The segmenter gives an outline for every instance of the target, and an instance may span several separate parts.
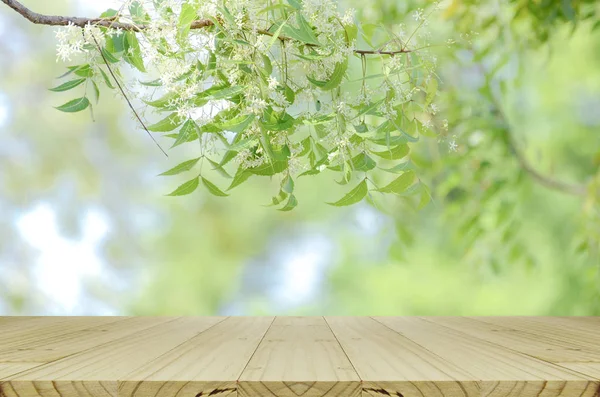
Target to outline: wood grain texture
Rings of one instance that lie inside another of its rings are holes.
[[[410,397],[435,396],[479,396],[477,382],[465,371],[372,319],[363,317],[326,317],[327,321],[363,382],[363,394],[370,396],[399,396]]]
[[[529,396],[534,397],[542,395],[552,396],[571,395],[586,397],[595,397],[598,391],[598,382],[595,380],[560,366],[522,354],[482,340],[470,337],[463,333],[420,318],[398,317],[381,317],[376,320],[405,336],[437,355],[466,371],[475,379],[480,379],[479,387],[483,395],[492,397],[510,395]]]
[[[556,339],[551,336],[532,333],[518,329],[510,328],[509,323],[504,326],[488,323],[469,318],[449,317],[437,317],[427,319],[427,321],[459,331],[474,338],[479,339],[499,345],[507,349],[526,354],[530,356],[554,363],[565,362],[596,361],[600,360],[600,345],[586,345],[572,339]]]
[[[297,396],[313,397],[360,396],[361,390],[360,379],[342,348],[323,317],[278,317],[273,323],[239,379],[238,394],[243,397],[280,396],[292,397]]]
[[[594,317],[229,317],[0,317],[0,397],[298,397],[600,397],[600,319]]]
[[[127,374],[119,384],[119,396],[128,397],[165,397],[177,395],[207,396],[236,394],[237,380],[273,321],[273,317],[233,317],[225,320],[174,348],[167,353],[149,362],[135,371]]]

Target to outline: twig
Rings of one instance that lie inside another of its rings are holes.
[[[56,26],[65,26],[71,24],[82,28],[89,24],[104,27],[139,32],[149,28],[147,25],[139,25],[121,22],[117,22],[114,17],[104,18],[96,18],[74,17],[45,15],[34,12],[29,9],[16,0],[0,0],[1,1],[31,22],[37,24]],[[396,54],[413,52],[414,51],[405,48],[395,51],[367,50],[353,50],[357,55],[390,55],[392,56]],[[209,19],[194,20],[191,24],[190,29],[199,29],[209,27],[215,24]],[[269,30],[261,29],[256,32],[262,35],[274,36]],[[292,40],[292,38],[284,36],[277,37],[283,41]]]
[[[127,103],[134,114],[146,132],[150,137],[156,145],[162,152],[167,158],[168,155],[152,135],[139,115],[133,106],[126,94],[120,83],[109,64],[100,47],[99,44],[93,35],[91,35],[97,47],[99,52],[105,63],[109,72],[115,81],[120,91],[124,97]]]
[[[508,118],[497,99],[495,98],[493,94],[490,94],[491,101],[497,112],[503,120],[506,126],[505,131],[507,139],[507,143],[509,148],[516,158],[521,168],[531,176],[531,177],[542,185],[548,188],[569,194],[579,196],[584,196],[588,193],[585,185],[569,183],[554,179],[548,176],[542,174],[531,165],[525,155],[521,152],[508,124]]]
[[[40,14],[32,11],[16,0],[0,0],[4,3],[31,22],[37,24],[56,26],[65,26],[71,24],[80,27],[84,27],[89,24],[93,25],[125,30],[132,31],[141,31],[148,28],[144,25],[137,25],[126,23],[116,22],[111,18],[95,18],[77,17],[57,16]],[[211,20],[206,19],[204,20],[197,20],[192,22],[191,29],[197,29],[214,25]]]
[[[355,53],[361,55],[368,55],[372,54],[383,55],[394,55],[404,53],[409,53],[413,51],[408,49],[403,48],[403,49],[395,51],[370,50],[354,50]]]

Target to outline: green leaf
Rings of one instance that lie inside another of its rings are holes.
[[[208,158],[207,159],[212,166],[213,166],[213,170],[215,170],[221,175],[226,178],[230,179],[232,178],[226,170],[216,162]]]
[[[186,37],[189,32],[192,23],[197,17],[197,11],[195,7],[188,3],[182,4],[181,12],[179,16],[178,25],[178,32],[177,39],[180,41]]]
[[[228,196],[229,195],[225,193],[210,181],[203,177],[201,178],[202,182],[211,194],[222,197]]]
[[[69,81],[66,82],[56,87],[48,89],[51,91],[56,92],[61,92],[69,90],[78,86],[83,83],[86,79],[84,78],[80,78],[82,79],[77,79]]]
[[[383,151],[373,152],[372,153],[378,156],[388,160],[395,160],[400,159],[406,156],[409,152],[409,147],[405,144],[401,144],[388,150]]]
[[[56,107],[56,109],[57,109],[64,112],[77,112],[81,111],[85,109],[90,105],[89,101],[86,97],[82,97],[80,98],[74,99],[60,106]]]
[[[433,78],[432,78],[427,89],[427,92],[424,105],[426,107],[430,105],[433,101],[434,100],[437,93],[438,87],[438,83],[437,79]]]
[[[134,32],[129,31],[125,33],[126,41],[126,47],[124,57],[125,60],[136,68],[140,71],[144,73],[146,72],[143,62],[140,46],[136,36]]]
[[[254,175],[249,171],[245,169],[241,166],[240,165],[235,175],[231,184],[228,188],[227,190],[230,190],[244,182],[251,176]]]
[[[181,118],[176,114],[178,113],[174,112],[169,115],[160,121],[147,127],[149,131],[158,132],[166,132],[171,131],[178,127],[182,122]]]
[[[126,37],[124,32],[117,35],[111,36],[107,36],[106,41],[106,50],[114,54],[119,53],[124,53],[127,49]]]
[[[233,119],[228,121],[225,123],[219,124],[219,127],[223,130],[230,131],[236,133],[240,133],[246,130],[249,125],[251,124],[255,117],[254,113],[249,115],[237,117]]]
[[[103,70],[99,68],[99,69],[104,80],[106,85],[111,89],[115,89],[115,86],[113,86],[108,76]]]
[[[293,104],[295,100],[295,92],[287,85],[285,85],[284,90],[284,96],[285,96],[287,101],[291,104]]]
[[[200,159],[200,157],[185,161],[170,169],[158,175],[160,176],[164,176],[175,175],[191,169],[195,166]]]
[[[363,133],[368,132],[368,128],[367,126],[363,121],[363,123],[356,125],[354,125],[354,127],[357,133]]]
[[[416,176],[414,171],[408,171],[403,174],[390,183],[386,186],[378,190],[379,192],[386,193],[394,193],[399,194],[405,191],[414,181]]]
[[[279,211],[283,211],[285,212],[289,211],[293,209],[297,206],[298,202],[296,198],[293,194],[290,194],[288,201],[285,206],[279,209]]]
[[[287,113],[282,113],[284,114],[278,116],[275,112],[271,112],[266,109],[263,117],[259,121],[260,125],[267,130],[272,131],[280,131],[290,129],[294,124],[295,120],[292,116]]]
[[[382,170],[387,172],[394,173],[399,174],[397,173],[402,173],[409,170],[414,170],[415,166],[410,162],[406,162],[398,164],[397,165],[391,168],[385,169],[382,168]]]
[[[267,162],[257,167],[249,168],[248,167],[248,171],[255,175],[270,176],[280,173],[287,169],[288,165],[287,161],[277,160],[272,162]]]
[[[336,202],[332,203],[327,203],[334,206],[346,206],[354,204],[359,202],[368,194],[368,189],[366,179],[359,183],[356,187],[349,192],[342,198]]]
[[[294,188],[294,182],[292,178],[288,175],[286,175],[281,184],[281,187],[282,191],[283,191],[290,194],[293,192]]]
[[[259,142],[257,138],[255,138],[251,137],[251,138],[242,139],[239,141],[231,144],[228,148],[228,150],[238,152],[244,149],[250,148],[256,146]]]
[[[100,91],[95,81],[92,80],[92,87],[95,97],[96,101],[96,105],[99,101],[100,93]]]
[[[300,10],[302,7],[301,1],[297,0],[287,0],[290,5],[296,9]]]
[[[160,78],[154,80],[145,82],[143,81],[139,81],[139,83],[145,86],[157,87],[162,86],[162,83]]]
[[[101,52],[103,56],[103,59],[110,63],[115,63],[119,62],[119,59],[118,59],[110,52],[105,48],[101,48]]]
[[[352,158],[351,162],[354,170],[367,172],[367,171],[371,170],[376,167],[376,162],[369,156],[363,152]]]
[[[90,78],[88,77],[93,77],[93,70],[89,64],[86,64],[82,65],[69,67],[75,74],[81,77]]]
[[[179,97],[179,95],[178,94],[174,92],[170,92],[158,99],[153,101],[149,101],[143,100],[143,102],[150,106],[158,108],[164,108],[168,106],[170,102]]]
[[[299,41],[309,44],[320,46],[321,44],[318,40],[309,24],[300,12],[296,12],[296,19],[298,28],[292,26],[287,23],[283,28],[283,33],[284,35],[293,39]],[[275,25],[271,29],[278,29],[279,26]],[[270,32],[274,34],[274,31]]]
[[[265,54],[261,54],[261,55],[263,62],[264,70],[267,76],[271,75],[273,69],[272,67],[272,63],[268,55]]]
[[[350,161],[348,169],[353,170],[366,172],[376,167],[376,162],[369,156],[366,153],[362,152],[357,155],[353,157]],[[327,167],[331,170],[336,171],[342,171],[344,167],[340,164],[338,165]]]
[[[244,91],[244,86],[233,86],[229,87],[221,88],[211,93],[207,98],[208,99],[218,100],[219,99],[229,99],[236,96],[240,94]]]
[[[421,194],[420,200],[417,208],[420,209],[424,208],[431,200],[431,194],[427,186],[421,183],[420,185],[419,183],[419,190]]]
[[[275,42],[279,37],[284,26],[286,25],[287,21],[287,20],[280,23],[278,28],[275,31],[269,42],[265,51],[266,52],[270,51],[269,50]]]
[[[200,134],[199,128],[194,120],[188,119],[183,125],[179,132],[175,141],[171,147],[175,147],[183,143],[185,143],[198,138]]]
[[[114,16],[118,14],[118,11],[114,9],[110,8],[109,8],[100,15],[100,18],[109,18]]]
[[[169,194],[166,196],[178,196],[187,195],[195,191],[197,188],[199,184],[199,177],[195,177],[179,186],[179,187]]]
[[[418,138],[414,137],[402,132],[402,135],[387,136],[384,134],[379,134],[383,136],[372,137],[368,139],[374,143],[379,145],[390,146],[395,146],[408,143],[409,142],[417,142]]]
[[[307,78],[311,83],[325,91],[331,90],[338,87],[341,83],[348,66],[348,62],[346,58],[343,62],[337,63],[331,76],[329,81],[319,81],[307,76]]]

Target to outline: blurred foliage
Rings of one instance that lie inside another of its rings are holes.
[[[46,90],[61,70],[55,63],[50,27],[34,26],[0,7],[1,35],[12,40],[0,40],[0,92],[9,102],[8,125],[0,133],[0,281],[5,313],[43,313],[52,305],[52,293],[45,293],[36,286],[36,252],[18,232],[16,220],[40,201],[51,203],[64,234],[75,239],[82,235],[82,215],[91,208],[99,208],[109,221],[110,230],[99,251],[109,271],[125,285],[103,278],[86,280],[86,292],[125,314],[359,314],[368,315],[447,314],[600,315],[600,121],[597,110],[600,105],[600,34],[597,1],[477,1],[451,0],[442,19],[431,22],[432,42],[444,43],[452,36],[457,44],[438,47],[441,111],[449,122],[448,136],[422,140],[410,157],[431,190],[432,203],[416,212],[416,197],[389,198],[374,205],[334,211],[321,203],[344,192],[342,187],[331,186],[327,177],[304,182],[302,205],[286,215],[261,206],[264,189],[275,187],[268,181],[246,184],[235,197],[220,199],[202,195],[187,200],[162,197],[165,187],[155,175],[189,153],[174,152],[172,160],[164,161],[127,118],[122,101],[106,102],[95,110],[96,122],[57,113]],[[423,5],[422,0],[403,1],[377,0],[368,3],[346,0],[340,7],[355,7],[362,21],[389,24],[402,22]],[[514,145],[542,176],[586,188],[582,196],[547,188],[525,171],[514,152]],[[316,293],[286,306],[272,289],[291,289],[305,282],[306,272],[315,272]],[[52,14],[70,13],[64,2],[31,1],[31,9]],[[284,266],[294,254],[304,258],[314,253],[323,255],[323,265],[315,269],[307,258],[294,262],[295,272]],[[451,138],[459,144],[457,153],[447,150]],[[327,241],[333,248],[329,251],[317,242]]]

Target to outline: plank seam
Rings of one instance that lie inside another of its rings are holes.
[[[517,354],[523,356],[525,356],[534,360],[541,361],[551,366],[557,367],[565,371],[578,375],[585,377],[583,380],[596,381],[600,380],[583,373],[562,366],[556,363],[549,361],[543,359],[505,346],[498,344],[495,342],[489,341],[473,335],[471,335],[451,327],[438,323],[429,320],[423,317],[416,317],[431,324],[445,328],[454,332],[457,332],[463,335],[467,338],[473,338],[478,340],[486,344],[490,344],[503,350],[506,350]],[[491,323],[483,322],[482,323],[489,324]]]
[[[340,348],[346,357],[348,361],[351,365],[360,382],[361,391],[364,391],[363,386],[363,380],[347,353],[344,349],[336,334],[335,333],[328,322],[326,317],[322,316],[323,319],[328,328],[336,340]]]
[[[48,365],[67,358],[84,353],[91,350],[96,349],[105,345],[113,343],[118,340],[126,338],[131,336],[131,334],[128,334],[121,337],[96,346],[91,347],[53,360],[42,363],[35,367],[16,373],[4,378],[0,379],[0,383],[13,381],[18,381],[18,379],[13,379],[13,377],[26,373],[37,370]],[[174,318],[174,319],[142,329],[141,331],[149,330],[155,327],[161,326],[181,318],[179,317]]]
[[[239,383],[240,383],[240,379],[243,374],[254,356],[265,338],[268,332],[271,328],[276,320],[277,316],[273,316],[273,319],[265,331],[261,338],[259,342],[256,346],[253,352],[249,358],[247,362],[242,369],[236,380],[236,393]]]
[[[161,354],[155,357],[149,361],[140,365],[140,366],[135,368],[123,376],[126,378],[148,364],[153,362],[170,353],[170,352],[187,343],[192,339],[196,337],[218,325],[230,318],[230,316],[226,316],[220,321],[218,321],[210,326],[187,339]],[[149,376],[153,375],[157,372],[160,371],[160,367],[157,370],[147,375]],[[125,382],[126,380],[117,379],[117,387],[120,382]],[[183,317],[177,317],[178,319]],[[163,323],[159,325],[167,324]]]
[[[419,347],[428,352],[432,355],[436,357],[441,361],[445,362],[447,366],[464,373],[470,375],[474,379],[477,377],[465,369],[450,361],[436,353],[432,351],[426,347],[398,331],[379,321],[375,317],[370,316],[369,318],[372,320],[404,338]],[[432,364],[432,366],[458,383],[461,382],[442,369]]]

